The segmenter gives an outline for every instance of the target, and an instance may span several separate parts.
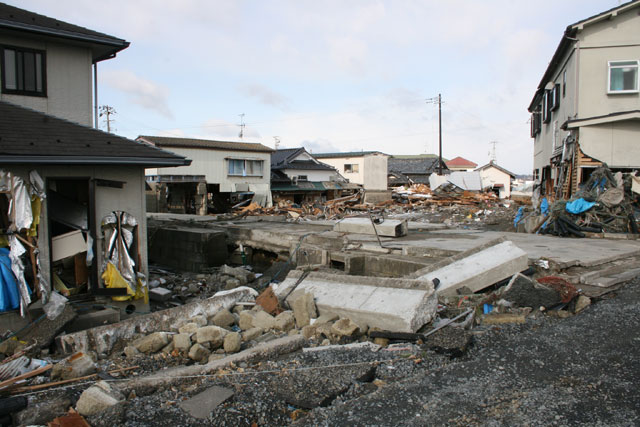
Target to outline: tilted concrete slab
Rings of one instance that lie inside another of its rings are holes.
[[[346,218],[337,222],[334,226],[333,231],[344,232],[359,234],[370,234],[375,235],[376,233],[381,236],[397,237],[406,236],[408,231],[407,220],[395,220],[385,219],[382,223],[376,224],[375,229],[372,224],[370,218]]]
[[[60,351],[66,354],[78,352],[94,351],[100,354],[108,354],[118,340],[129,340],[141,333],[147,334],[162,331],[169,331],[176,328],[180,322],[198,315],[209,317],[214,315],[223,308],[230,309],[238,302],[245,301],[254,301],[258,293],[249,287],[240,287],[232,290],[220,292],[208,299],[198,301],[178,307],[130,318],[120,322],[60,336],[56,338],[56,343]]]
[[[399,332],[414,332],[433,318],[437,307],[437,299],[431,282],[426,280],[381,278],[375,277],[339,275],[328,273],[312,272],[298,284],[297,283],[304,272],[294,269],[277,288],[275,292],[279,299],[289,296],[292,290],[309,292],[314,295],[316,306],[320,315],[331,313],[349,319],[358,324]]]
[[[438,269],[421,272],[414,273],[419,279],[432,281],[437,278],[440,282],[437,294],[445,296],[456,295],[456,290],[465,287],[474,292],[481,290],[497,282],[510,277],[514,274],[526,269],[528,265],[527,253],[508,240],[478,251]]]

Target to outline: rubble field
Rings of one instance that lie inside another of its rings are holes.
[[[55,325],[45,317],[42,337],[20,331],[0,342],[0,400],[17,425],[84,423],[79,425],[305,425],[383,425],[432,423],[461,425],[484,424],[492,418],[507,423],[570,423],[579,419],[603,422],[638,418],[638,412],[619,399],[622,412],[601,411],[592,417],[579,418],[576,401],[568,399],[565,405],[551,403],[554,393],[544,384],[578,389],[588,397],[586,370],[571,364],[568,376],[559,368],[550,370],[554,352],[561,354],[574,346],[579,364],[590,365],[580,356],[599,349],[585,347],[587,336],[596,339],[591,325],[612,309],[626,320],[620,331],[632,328],[638,284],[624,285],[640,273],[640,243],[597,239],[587,249],[576,240],[495,231],[509,223],[513,231],[516,206],[469,196],[471,205],[437,206],[423,198],[410,209],[387,208],[383,216],[356,214],[357,202],[346,218],[327,219],[277,214],[203,217],[152,213],[148,218],[150,257],[149,306],[84,329],[69,329],[81,306],[121,313],[122,308],[107,298],[90,302],[69,300]],[[178,232],[192,257],[158,248],[171,248]],[[634,362],[621,357],[619,369],[626,373]],[[535,402],[548,402],[544,413],[532,413]],[[439,217],[451,219],[455,209],[460,211],[460,222],[437,221]],[[624,383],[611,392],[616,396],[626,389]],[[506,218],[490,225],[490,216]],[[620,303],[631,311],[622,316]],[[212,247],[218,248],[214,257],[207,256]],[[594,391],[605,387],[593,380]]]

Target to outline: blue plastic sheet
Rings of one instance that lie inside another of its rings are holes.
[[[582,197],[571,202],[566,203],[566,211],[575,214],[579,214],[588,210],[592,208],[595,204],[595,202],[589,202],[583,199]]]
[[[0,312],[12,310],[19,308],[20,300],[18,284],[11,268],[11,261],[9,257],[9,250],[6,248],[0,248]]]
[[[514,227],[517,227],[518,223],[522,220],[524,213],[524,208],[522,205],[518,210],[518,211],[515,218],[514,219]]]
[[[543,198],[540,205],[540,209],[543,216],[545,216],[548,214],[549,210],[549,204],[547,198]]]

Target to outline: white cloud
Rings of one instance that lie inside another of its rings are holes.
[[[113,88],[123,92],[127,95],[129,101],[144,108],[155,112],[167,118],[173,118],[173,115],[168,105],[167,99],[169,92],[168,88],[144,78],[138,76],[133,72],[126,70],[107,70],[100,75],[102,81]]]
[[[250,84],[239,87],[239,89],[243,94],[256,99],[261,103],[265,105],[274,107],[284,111],[289,109],[288,105],[289,101],[287,98],[267,87],[259,84]]]

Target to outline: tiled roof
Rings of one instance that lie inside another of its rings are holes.
[[[301,147],[297,148],[292,148],[278,149],[273,152],[271,156],[271,163],[272,167],[277,166],[286,162],[291,158],[294,157],[300,153],[305,151],[305,149]]]
[[[108,133],[6,102],[0,100],[0,164],[132,164],[154,166],[188,165],[191,161],[182,156],[139,142]]]
[[[271,169],[288,169],[311,170],[330,170],[334,172],[335,168],[324,163],[312,160],[294,160],[301,154],[306,153],[314,158],[314,156],[306,152],[304,148],[300,147],[301,148],[295,148],[279,149],[274,152],[271,157]]]
[[[458,156],[445,163],[449,167],[469,167],[469,168],[478,166],[477,165],[477,164],[473,162]]]
[[[376,154],[387,155],[378,151],[357,151],[355,152],[345,152],[323,153],[313,153],[314,158],[333,158],[354,157],[361,157],[367,155]]]
[[[438,158],[413,158],[407,159],[390,157],[388,160],[388,172],[396,172],[404,175],[427,174],[435,173],[438,167]],[[447,170],[446,165],[443,165],[443,170]]]
[[[93,60],[99,60],[106,59],[117,52],[129,46],[129,42],[119,38],[85,28],[2,3],[0,3],[0,30],[4,30],[35,33],[45,36],[57,37],[85,42],[91,44],[94,55]]]
[[[266,146],[259,143],[251,143],[227,141],[209,140],[186,138],[171,137],[151,136],[143,136],[138,136],[138,140],[143,140],[160,147],[175,148],[198,148],[220,150],[240,151],[261,152],[273,152],[274,150]]]

